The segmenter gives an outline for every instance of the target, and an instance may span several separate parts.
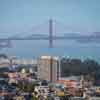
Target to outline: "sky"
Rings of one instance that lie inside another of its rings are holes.
[[[55,35],[62,35],[63,32],[60,31],[71,32],[79,32],[80,34],[84,34],[86,35],[91,34],[94,32],[100,31],[100,0],[0,0],[0,38],[2,37],[6,37],[14,35],[16,36],[25,34],[30,35],[28,34],[30,31],[34,31],[34,29],[35,29],[41,33],[45,33],[44,30],[48,33],[48,22],[50,18],[53,20],[53,24],[56,20],[55,33],[58,29],[58,33]],[[100,45],[96,43],[96,45],[91,43],[81,44],[72,42],[62,41],[54,41],[54,47],[56,48],[48,48],[48,40],[47,42],[43,41],[17,41],[12,41],[15,43],[12,43],[13,47],[13,48],[9,49],[11,48],[0,49],[0,52],[7,53],[10,55],[14,55],[22,57],[32,57],[35,55],[42,55],[46,54],[55,55],[64,55],[76,57],[84,57],[91,56],[91,57],[99,60],[100,58],[98,54],[99,54]]]
[[[70,27],[70,31],[71,30],[74,32],[80,32],[83,34],[88,34],[95,31],[100,31],[100,0],[0,0],[0,37],[1,35],[1,34],[6,36],[10,34],[10,35],[22,32],[26,32],[26,31],[31,29],[32,26],[38,25],[47,21],[51,18],[54,20],[56,20],[62,23],[65,23],[63,24],[67,26],[65,27]]]

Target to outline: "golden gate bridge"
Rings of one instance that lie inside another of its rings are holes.
[[[17,34],[16,35],[4,38],[0,38],[0,48],[12,47],[11,46],[11,42],[14,40],[48,40],[49,42],[49,47],[52,48],[53,46],[53,40],[65,40],[63,39],[67,40],[65,39],[69,40],[67,39],[72,40],[74,40],[80,42],[100,42],[100,32],[96,32],[99,34],[97,35],[92,35],[88,36],[86,35],[82,36],[78,34],[79,35],[75,35],[71,34],[73,35],[69,35],[65,34],[67,35],[62,35],[58,36],[53,34],[54,32],[54,26],[57,26],[55,25],[54,25],[54,21],[51,19],[49,19],[48,24],[45,26],[48,27],[43,29],[47,29],[48,33],[48,35],[46,34],[34,34],[32,33],[35,33],[34,30],[41,30],[39,28],[43,25],[41,24],[40,26],[32,28],[31,30],[32,32],[31,31],[32,34],[31,34],[27,36],[23,37],[20,36],[20,34],[23,35],[23,33]],[[70,27],[66,27],[65,25],[60,25],[65,27],[62,29],[67,29],[65,30],[69,29],[71,30],[71,28]],[[30,33],[30,32],[30,31],[26,31],[28,32],[23,32],[27,34],[28,33]],[[56,21],[55,21],[58,25],[60,23]],[[55,32],[56,34],[56,30],[55,28]],[[68,32],[63,32],[66,33]],[[62,24],[61,22],[60,24]]]

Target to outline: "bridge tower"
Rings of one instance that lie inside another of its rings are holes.
[[[49,21],[49,47],[52,48],[53,46],[53,20],[51,18]]]

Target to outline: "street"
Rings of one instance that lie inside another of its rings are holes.
[[[85,100],[81,97],[73,97],[71,98],[69,99],[71,100]],[[92,97],[91,100],[100,100],[100,97]],[[59,97],[55,97],[55,100],[60,100],[60,98]]]

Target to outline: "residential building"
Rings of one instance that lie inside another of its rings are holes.
[[[58,71],[59,65],[59,61],[58,57],[44,56],[43,56],[39,58],[37,62],[38,62],[38,77],[43,80],[48,80],[49,81],[56,82],[57,78],[58,74],[57,76],[59,69]]]

